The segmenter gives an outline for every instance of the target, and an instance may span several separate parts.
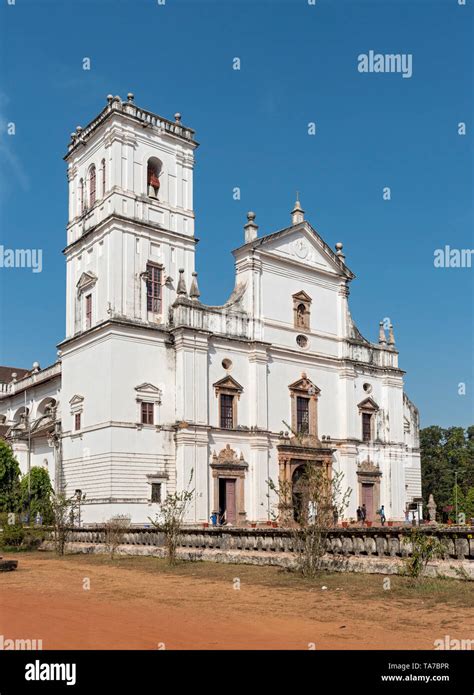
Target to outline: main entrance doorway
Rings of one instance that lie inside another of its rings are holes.
[[[223,478],[219,478],[219,513],[226,523],[235,524],[237,519],[236,510],[236,479]]]
[[[294,520],[300,523],[302,522],[306,516],[306,510],[307,500],[305,500],[304,489],[304,475],[306,467],[306,463],[299,461],[300,465],[294,470],[292,477],[292,498],[293,514]]]

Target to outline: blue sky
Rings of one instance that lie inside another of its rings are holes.
[[[28,269],[0,270],[0,364],[28,367],[37,359],[43,367],[55,360],[56,345],[64,336],[64,256],[67,195],[66,168],[62,159],[71,130],[90,121],[104,107],[106,95],[134,92],[136,103],[169,118],[180,110],[184,123],[196,129],[199,143],[195,179],[198,248],[197,263],[203,302],[223,303],[234,286],[233,260],[230,251],[242,243],[246,211],[255,210],[262,235],[287,226],[297,189],[308,219],[331,246],[342,240],[347,263],[357,277],[351,284],[350,309],[363,335],[376,342],[378,322],[388,316],[393,322],[408,394],[420,409],[422,424],[465,425],[472,424],[473,338],[472,268],[434,268],[433,255],[436,248],[473,248],[472,171],[472,3],[461,7],[456,0],[316,0],[314,7],[305,0],[192,2],[145,0],[60,1],[19,0],[11,7],[3,1],[0,11],[0,183],[1,187],[0,244],[10,248],[43,248],[43,272],[35,274]],[[406,80],[399,74],[359,74],[357,55],[370,52],[413,54],[413,76]],[[467,122],[467,135],[458,135],[457,123]],[[5,134],[8,122],[15,122],[15,136]],[[234,57],[241,58],[241,71],[231,69]],[[91,59],[91,71],[82,70],[84,56]],[[316,135],[307,135],[309,122],[316,122]],[[241,187],[241,201],[232,199],[235,186]],[[391,187],[391,201],[383,200],[382,190]],[[458,395],[458,383],[466,383],[466,395]]]

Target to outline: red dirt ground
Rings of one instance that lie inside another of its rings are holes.
[[[38,555],[18,556],[19,568],[16,572],[0,574],[0,634],[9,639],[43,639],[43,649],[156,649],[163,645],[167,649],[306,649],[313,642],[317,649],[433,649],[433,640],[447,635],[461,638],[472,637],[473,613],[456,605],[438,603],[435,610],[428,609],[425,599],[388,596],[361,598],[357,586],[366,581],[382,583],[383,577],[357,578],[355,590],[351,591],[347,578],[333,578],[328,590],[321,590],[321,582],[308,586],[290,586],[252,581],[253,572],[278,572],[273,568],[244,568],[236,566],[209,571],[202,567],[181,573],[141,568],[135,558],[133,565],[115,567],[97,559],[77,556],[60,559]],[[233,577],[241,577],[241,590],[233,589]],[[90,590],[83,590],[84,579],[90,580]]]

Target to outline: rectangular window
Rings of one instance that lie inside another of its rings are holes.
[[[75,416],[75,431],[77,431],[81,429],[81,415],[80,413],[76,413]]]
[[[86,327],[87,329],[91,327],[92,321],[92,295],[90,294],[85,297],[86,312]]]
[[[372,437],[371,436],[371,414],[367,413],[362,413],[362,437],[363,441],[368,442],[366,441],[371,441]]]
[[[161,275],[162,273],[161,268],[155,266],[151,264],[147,264],[147,310],[154,313],[161,314]]]
[[[297,429],[296,427],[298,433],[309,433],[309,398],[297,396],[297,413],[296,411],[297,418]]]
[[[141,423],[147,425],[154,425],[154,410],[153,403],[147,402],[141,402]]]
[[[161,503],[161,483],[152,483],[151,486],[151,502],[154,503]]]
[[[234,426],[234,395],[222,394],[220,396],[220,428],[232,429]]]

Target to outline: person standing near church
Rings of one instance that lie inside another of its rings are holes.
[[[380,515],[381,525],[383,526],[385,525],[386,517],[384,507],[382,504],[378,513]]]

